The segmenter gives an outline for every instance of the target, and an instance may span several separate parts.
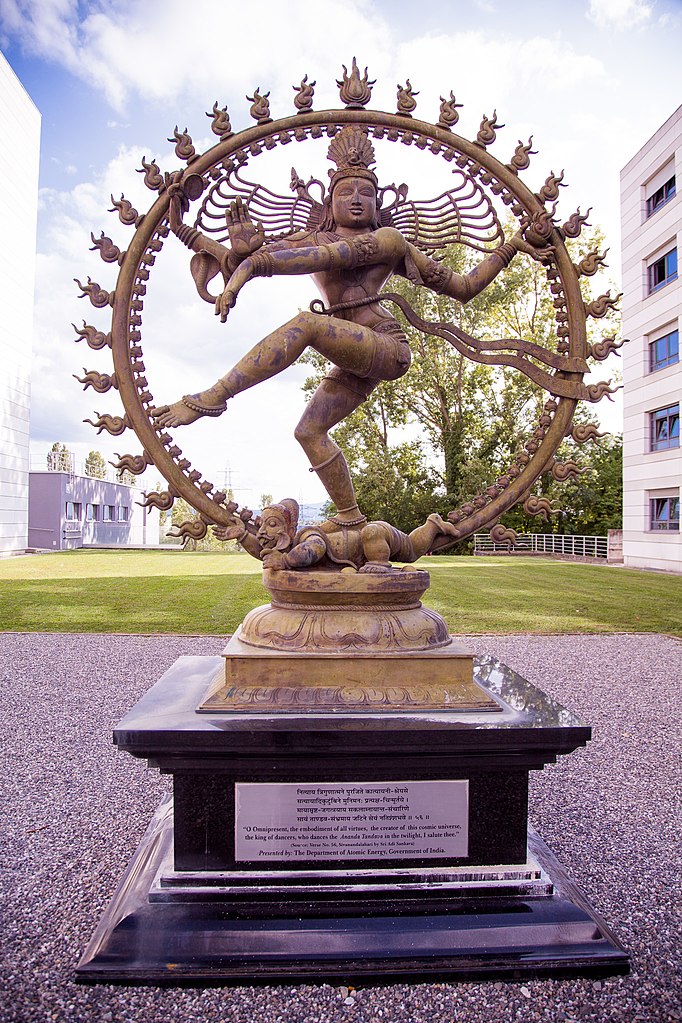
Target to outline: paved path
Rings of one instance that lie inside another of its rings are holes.
[[[353,992],[327,985],[178,989],[74,985],[70,975],[169,781],[111,746],[111,727],[179,654],[217,654],[224,646],[221,638],[0,634],[0,680],[2,687],[2,778],[3,956],[0,978],[0,1019],[5,1023],[73,1023],[186,1023],[215,1021],[247,1023],[335,1023],[344,1019],[361,1023],[569,1023],[587,1020],[660,1023],[682,1020],[680,877],[680,762],[682,642],[663,636],[476,637],[471,643],[478,652],[495,655],[584,717],[595,729],[590,745],[532,778],[531,821],[632,953],[633,973],[627,978],[490,983],[402,984]]]

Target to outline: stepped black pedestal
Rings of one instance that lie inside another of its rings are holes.
[[[195,710],[223,667],[221,657],[186,657],[179,660],[118,725],[113,736],[118,747],[173,776],[173,798],[162,803],[75,973],[80,981],[172,983],[281,980],[514,976],[624,973],[628,968],[627,954],[527,823],[528,773],[587,743],[591,729],[503,664],[488,658],[476,659],[474,679],[499,705],[499,711],[305,712],[197,714]]]

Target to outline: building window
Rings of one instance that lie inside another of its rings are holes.
[[[650,413],[650,451],[657,451],[680,447],[679,428],[679,403]]]
[[[80,503],[68,501],[65,508],[67,521],[80,521],[81,513],[81,507]]]
[[[672,281],[677,279],[677,249],[673,248],[668,252],[648,265],[647,270],[647,275],[648,293],[651,294]]]
[[[99,521],[99,505],[87,503],[86,506],[86,521]]]
[[[679,531],[680,527],[680,501],[679,497],[656,497],[650,499],[650,529],[653,531]]]
[[[126,506],[122,506],[118,508],[118,522],[127,522],[129,518],[129,508]]]
[[[656,212],[671,199],[676,195],[676,180],[673,174],[669,179],[652,193],[647,199],[647,218],[651,216]]]
[[[103,505],[103,521],[115,521],[115,513],[116,511],[115,506],[109,505]]]
[[[649,367],[651,373],[678,363],[679,359],[679,331],[676,329],[655,340],[649,344]]]

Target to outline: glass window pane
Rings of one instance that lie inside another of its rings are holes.
[[[650,268],[650,286],[653,288],[657,287],[663,279],[664,269],[664,260],[661,259],[652,264]]]
[[[667,270],[666,276],[669,277],[674,276],[677,272],[677,251],[675,247],[668,255],[666,260],[667,264],[666,270]]]

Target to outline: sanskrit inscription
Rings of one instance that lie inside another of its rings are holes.
[[[235,783],[235,859],[242,862],[265,861],[300,861],[453,858],[466,856],[468,852],[468,780],[438,780],[344,783]]]

